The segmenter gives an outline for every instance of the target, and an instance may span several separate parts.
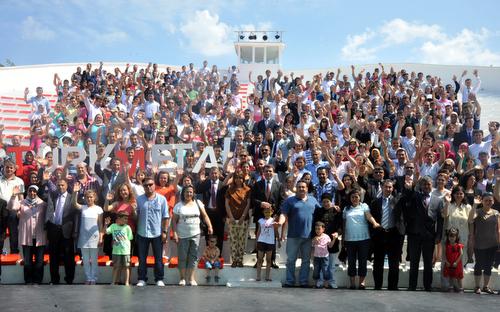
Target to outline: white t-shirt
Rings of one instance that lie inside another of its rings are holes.
[[[486,142],[482,142],[479,144],[471,144],[469,147],[469,152],[474,159],[476,159],[479,157],[479,153],[481,152],[485,152],[489,155],[491,151],[491,146],[492,142],[491,140]]]
[[[86,205],[81,205],[81,211],[80,226],[78,244],[77,244],[79,248],[97,248],[99,240],[99,230],[98,221],[99,215],[103,214],[102,208],[96,205],[89,207]]]
[[[181,201],[174,206],[173,212],[179,219],[176,227],[177,231],[178,238],[188,238],[200,234],[200,210],[198,207],[204,208],[203,203],[197,199],[198,205],[194,201],[187,204],[185,204]]]
[[[275,239],[274,224],[274,220],[271,218],[267,220],[263,218],[260,218],[258,222],[259,224],[260,234],[257,240],[259,242],[269,244],[275,244]]]

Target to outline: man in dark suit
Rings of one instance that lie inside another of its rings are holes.
[[[472,116],[468,116],[470,117],[465,118],[465,122],[460,132],[456,133],[454,137],[453,144],[455,151],[457,151],[459,147],[462,143],[468,143],[468,145],[474,144],[473,143],[474,118]]]
[[[383,185],[382,185],[384,178],[384,170],[381,166],[376,166],[373,171],[373,175],[372,179],[360,179],[360,186],[366,190],[365,197],[365,202],[370,203],[374,200],[382,195],[382,191]]]
[[[97,194],[99,194],[99,202],[103,207],[107,194],[111,192],[111,193],[115,194],[117,188],[126,181],[125,173],[122,169],[121,159],[115,157],[112,158],[109,164],[109,169],[102,169],[100,163],[99,156],[95,166],[95,171],[98,176],[102,179],[102,183],[101,192]],[[104,235],[103,248],[103,252],[107,255],[111,257],[112,253],[112,235]],[[114,220],[114,214],[109,212],[105,212],[103,218],[110,217]]]
[[[271,110],[269,107],[265,107],[263,111],[263,119],[259,121],[259,122],[255,124],[253,130],[254,134],[259,133],[261,133],[265,138],[266,130],[266,129],[270,128],[273,132],[275,130],[274,129],[278,127],[278,125],[275,120],[271,119]]]
[[[251,110],[249,109],[245,109],[244,114],[244,118],[239,119],[236,125],[243,128],[245,132],[250,131],[252,131],[255,123],[253,118],[251,115]]]
[[[248,149],[249,154],[252,158],[253,163],[255,164],[259,158],[261,158],[260,152],[260,148],[262,144],[263,140],[263,135],[260,133],[255,133],[254,136],[254,142],[251,144],[247,146],[247,151]]]
[[[402,198],[403,202],[402,211],[408,237],[408,247],[410,262],[409,290],[416,290],[418,275],[420,256],[423,256],[424,271],[423,282],[425,291],[432,291],[432,261],[435,244],[440,242],[443,225],[443,219],[441,215],[443,208],[443,200],[437,196],[431,195],[432,187],[432,179],[427,176],[420,178],[418,183],[420,188],[418,192],[411,189],[411,182],[405,183],[405,190]]]
[[[225,217],[225,207],[223,204],[223,184],[220,180],[221,174],[218,167],[212,167],[210,170],[209,178],[198,183],[195,188],[195,192],[202,195],[202,201],[209,217],[213,228],[213,234],[217,236],[217,246],[222,253],[224,237]],[[208,247],[208,233],[204,233],[207,245]]]
[[[284,176],[287,169],[286,163],[283,159],[281,153],[280,155],[279,153],[277,157],[272,157],[270,156],[271,148],[268,144],[262,144],[261,147],[260,151],[261,157],[265,162],[265,163],[273,166],[275,172],[277,172],[279,177],[280,181],[284,181]]]
[[[97,162],[95,164],[95,171],[98,176],[102,179],[102,190],[100,195],[102,203],[109,192],[114,192],[118,186],[126,181],[125,174],[121,169],[121,160],[118,158],[112,158],[109,165],[110,169],[102,169],[100,163],[101,159],[98,158]]]
[[[402,246],[404,235],[404,226],[402,220],[401,211],[398,205],[398,198],[393,196],[394,185],[392,180],[384,180],[382,187],[382,192],[381,196],[372,200],[370,206],[370,211],[373,217],[382,227],[376,229],[370,228],[371,232],[372,246],[374,254],[373,271],[374,284],[376,290],[381,290],[383,282],[384,262],[385,257],[387,254],[389,265],[388,286],[388,290],[398,290],[399,267],[399,263],[402,251]]]
[[[271,207],[274,211],[274,215],[280,215],[280,208],[282,200],[282,185],[275,177],[274,167],[268,163],[264,168],[264,178],[255,184],[251,194],[251,205],[253,208],[253,220],[255,224],[256,232],[258,229],[258,223],[259,219],[264,217],[262,210]],[[272,259],[272,267],[276,268],[278,267],[275,263],[276,251],[274,248]]]
[[[66,179],[60,179],[57,183],[57,193],[48,195],[48,199],[46,215],[46,227],[49,244],[50,269],[51,281],[52,284],[59,284],[60,281],[59,270],[60,257],[63,253],[63,258],[65,270],[65,280],[67,284],[72,284],[75,272],[75,255],[74,236],[78,230],[77,219],[77,211],[72,203],[71,194],[67,193],[68,183]]]

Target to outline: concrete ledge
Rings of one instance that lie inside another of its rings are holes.
[[[280,265],[280,269],[272,269],[271,274],[272,282],[255,282],[256,271],[253,267],[249,266],[241,268],[231,268],[230,265],[225,265],[223,269],[219,271],[220,280],[218,285],[222,286],[239,287],[259,287],[270,288],[279,287],[285,276],[285,269],[284,265]],[[23,266],[19,265],[2,266],[1,284],[23,284]],[[166,284],[175,285],[179,282],[179,271],[175,268],[168,268],[168,264],[165,264],[165,276],[164,280]],[[112,267],[108,266],[98,268],[99,275],[98,284],[104,284],[111,283],[112,277]],[[347,275],[347,268],[342,265],[337,268],[336,279],[338,287],[347,287],[349,279]],[[404,265],[401,266],[399,280],[399,288],[406,289],[408,285],[409,271]],[[471,271],[466,270],[463,282],[465,289],[471,289],[474,287],[474,277]],[[74,284],[85,283],[85,276],[83,266],[78,265],[76,268]],[[499,271],[494,269],[492,273],[490,285],[493,289],[500,289],[500,280]],[[204,269],[197,269],[195,277],[199,285],[207,285],[205,278],[206,274]],[[435,269],[433,276],[433,286],[439,288],[441,284],[441,273],[439,269]],[[366,281],[367,287],[373,287],[372,269],[369,266]],[[44,283],[49,283],[50,279],[49,266],[46,264],[44,274]],[[153,268],[148,268],[148,280],[150,284],[154,283]],[[132,280],[134,284],[137,280],[137,268],[132,267]],[[420,268],[419,277],[419,287],[422,287],[422,268]],[[64,277],[64,267],[61,265],[60,270],[61,277]],[[384,284],[384,288],[386,286],[387,272],[387,268],[384,275],[385,279]],[[213,279],[209,285],[215,285]],[[298,275],[299,268],[298,265],[296,270]],[[312,276],[312,266],[310,275]]]

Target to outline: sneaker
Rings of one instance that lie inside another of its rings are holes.
[[[193,286],[198,286],[197,282],[194,280],[190,281],[190,284],[188,285]]]
[[[330,284],[331,289],[338,289],[338,287],[336,283],[335,282]]]
[[[156,283],[156,285],[160,287],[164,287],[165,285],[163,281],[162,280],[158,280]]]
[[[139,280],[136,285],[136,286],[140,287],[144,287],[146,284],[146,282],[142,280]]]
[[[183,279],[181,279],[178,284],[180,286],[185,286],[186,285],[186,281]]]

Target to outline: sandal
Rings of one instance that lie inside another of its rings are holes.
[[[495,294],[495,292],[488,287],[483,287],[482,289],[482,293],[483,292],[490,294]]]
[[[474,292],[476,294],[481,294],[481,291],[480,287],[475,287]]]

